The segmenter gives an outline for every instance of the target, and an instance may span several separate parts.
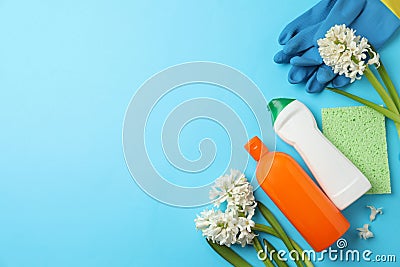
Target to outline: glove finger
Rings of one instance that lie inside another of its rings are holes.
[[[312,47],[303,54],[304,55],[294,57],[290,60],[290,64],[294,65],[295,66],[317,66],[322,64],[324,62],[323,61],[320,55],[317,47]]]
[[[293,67],[289,70],[288,77],[288,81],[292,84],[298,84],[307,81],[313,74],[316,71],[317,67],[318,66],[307,67],[303,67],[291,66]]]
[[[274,57],[273,59],[275,63],[280,64],[286,64],[290,63],[290,58],[291,60],[292,56],[288,55],[283,52],[283,50],[282,50],[278,52],[277,52]]]
[[[337,77],[332,80],[332,86],[338,88],[343,87],[349,84],[350,84],[351,79],[346,77],[343,75],[338,75]]]
[[[332,68],[324,64],[317,70],[317,75],[316,77],[318,82],[323,83],[321,84],[328,83],[329,83],[338,75],[333,72]]]
[[[292,38],[304,29],[311,25],[316,24],[324,20],[331,10],[337,0],[322,0],[317,4],[313,7],[295,19],[286,26],[282,31],[278,39],[279,44],[284,45]]]
[[[322,83],[318,82],[317,77],[317,72],[315,72],[311,77],[306,84],[306,91],[309,93],[318,93],[324,90],[327,85],[327,83]]]
[[[334,6],[324,22],[321,25],[320,29],[316,33],[314,38],[315,42],[319,39],[324,37],[327,31],[333,26],[338,24],[342,24],[349,25],[358,17],[365,7],[367,0],[347,1],[349,0],[338,0]]]
[[[311,26],[305,29],[291,39],[284,45],[283,50],[287,55],[293,55],[298,54],[312,47],[314,44],[313,36],[317,33],[322,23],[320,23]]]

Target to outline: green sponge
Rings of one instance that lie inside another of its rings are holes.
[[[366,106],[358,106],[354,107],[328,108],[322,109],[322,126],[324,135],[349,159],[353,162],[368,179],[371,183],[372,187],[367,193],[372,194],[387,194],[391,193],[390,176],[387,149],[385,121],[385,117],[376,111]]]

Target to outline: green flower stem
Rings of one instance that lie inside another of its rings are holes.
[[[397,128],[398,137],[400,137],[400,115],[395,113],[372,102],[352,94],[344,91],[333,88],[327,87],[326,89],[345,96],[356,101],[369,107],[379,112],[388,118],[393,120],[395,122],[396,130]]]
[[[255,249],[258,255],[259,256],[264,259],[262,260],[265,266],[270,267],[274,267],[274,265],[268,257],[266,251],[264,251],[260,242],[257,237],[254,237],[253,240],[253,246]],[[263,253],[259,254],[258,253],[261,251],[263,251]]]
[[[389,110],[395,113],[399,114],[399,112],[394,102],[389,95],[385,89],[376,77],[368,66],[367,66],[364,72],[365,75],[370,82],[373,86],[384,102]]]
[[[278,267],[289,267],[287,263],[279,259],[278,254],[276,248],[269,242],[265,239],[263,239],[264,247],[265,248],[268,255],[272,255],[272,258]]]
[[[263,232],[274,236],[280,238],[280,236],[272,227],[260,224],[255,224],[255,226],[251,228],[255,231],[262,232]],[[294,248],[299,254],[299,255],[303,255],[303,250],[293,239],[289,238]],[[304,264],[308,267],[314,267],[313,263],[310,260],[306,254],[303,260],[304,260]]]
[[[384,83],[388,89],[388,91],[392,99],[396,106],[398,111],[400,112],[400,99],[396,89],[393,83],[388,74],[386,69],[383,64],[381,60],[380,61],[380,66],[381,67],[377,68],[378,72]]]
[[[331,91],[345,96],[349,98],[367,106],[379,112],[390,119],[397,123],[400,123],[400,115],[393,112],[385,108],[365,99],[352,94],[345,91],[334,88],[328,87],[326,89]]]
[[[277,220],[270,210],[264,205],[260,202],[257,202],[257,207],[268,222],[278,234],[281,240],[282,240],[289,251],[289,252],[295,250],[289,238],[286,233]],[[297,260],[295,262],[298,267],[302,267],[301,261]]]
[[[226,246],[217,244],[218,243],[213,243],[212,241],[206,240],[209,245],[223,258],[234,266],[239,267],[253,267],[239,255],[230,248]]]
[[[381,59],[379,59],[380,66],[377,69],[378,73],[386,86],[391,97],[396,106],[398,112],[399,111],[400,113],[400,99],[396,89],[392,81],[389,76],[385,67]],[[377,54],[379,54],[378,53],[375,48],[371,45],[372,50]],[[370,53],[368,54],[372,57],[373,56],[372,53]]]

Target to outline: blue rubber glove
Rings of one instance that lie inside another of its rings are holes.
[[[282,51],[278,52],[275,56],[274,61],[278,63],[287,63],[288,60],[293,66],[288,74],[288,81],[295,84],[305,82],[309,80],[306,85],[307,92],[320,92],[325,88],[325,84],[321,84],[316,81],[318,77],[320,80],[330,82],[336,76],[328,67],[318,68],[323,63],[316,46],[317,41],[320,35],[324,36],[326,31],[322,33],[322,29],[327,27],[330,28],[332,24],[331,20],[342,21],[340,23],[351,24],[362,11],[366,3],[366,0],[360,0],[348,2],[348,0],[337,0],[330,8],[329,13],[325,19],[321,21],[314,20],[317,24],[311,25],[294,35],[290,33],[293,32],[292,27],[286,27],[280,37],[280,41],[289,35],[293,37],[287,41]],[[304,15],[311,13],[308,11],[300,16],[302,22],[305,18]],[[292,21],[289,25],[293,25]]]
[[[315,36],[320,35],[321,24],[327,23],[326,19],[331,14],[335,14],[337,21],[343,21],[343,23],[348,24],[354,20],[361,12],[365,5],[365,0],[348,1],[348,0],[323,0],[315,6],[287,25],[280,35],[278,40],[281,45],[284,45],[283,50],[278,52],[274,57],[274,61],[279,64],[285,63],[289,63],[290,59],[295,56],[301,55],[302,52],[314,46],[317,40]]]
[[[380,49],[400,26],[400,19],[395,15],[382,3],[378,0],[367,0],[365,7],[359,16],[349,26],[357,31],[358,35],[365,36],[376,49]],[[334,87],[342,87],[350,83],[350,79],[340,75],[334,75],[332,68],[327,68],[325,64],[322,64],[317,70],[315,75],[310,78],[306,85],[306,90],[312,93],[321,91],[331,82]],[[317,44],[309,50],[314,50],[314,52],[308,52],[313,56],[305,55],[293,57],[289,62],[298,68],[305,67],[309,68],[312,64],[311,60],[315,61],[315,65],[319,64],[320,57],[318,51]],[[315,36],[316,39],[322,38],[326,32],[330,27],[329,25],[341,24],[341,22],[337,21],[335,14],[331,13],[327,18],[326,23],[323,23]],[[304,78],[299,75],[296,76],[300,79]],[[370,22],[374,20],[374,24]],[[382,18],[378,20],[377,18]]]
[[[316,82],[317,78],[332,80],[333,72],[326,68],[318,68],[323,63],[318,51],[316,48],[317,36],[321,35],[321,29],[329,25],[328,30],[331,27],[329,18],[334,14],[336,20],[346,24],[351,24],[361,12],[366,4],[366,0],[349,1],[347,0],[327,1],[323,0],[314,7],[289,24],[283,31],[279,38],[279,43],[285,43],[283,50],[277,53],[274,58],[275,62],[280,64],[285,63],[291,63],[293,66],[288,74],[288,82],[295,84],[305,82],[308,80],[313,80],[305,85],[308,92],[319,92],[323,90],[325,86]],[[314,15],[317,10],[323,14],[325,20],[320,16]],[[307,16],[311,16],[313,18],[307,21]],[[325,12],[319,9],[325,7]]]
[[[348,84],[351,80],[343,76],[338,76],[333,73],[332,69],[323,64],[318,52],[316,41],[324,36],[327,30],[335,24],[345,24],[357,30],[357,34],[367,37],[371,43],[378,49],[382,47],[386,41],[390,38],[400,25],[400,20],[383,4],[378,0],[350,1],[342,0],[338,0],[331,9],[325,21],[310,26],[302,31],[310,32],[315,31],[315,35],[310,37],[307,41],[304,39],[296,39],[296,35],[292,35],[292,39],[286,40],[286,45],[291,42],[295,42],[275,56],[276,60],[279,56],[282,60],[284,53],[286,57],[284,61],[289,61],[293,66],[289,74],[289,82],[294,83],[303,82],[307,79],[306,91],[313,93],[322,91],[330,81],[336,87],[341,87]],[[306,46],[304,43],[309,41],[311,39],[312,46],[302,54]],[[310,72],[314,67],[314,73]],[[319,27],[316,31],[315,27]]]

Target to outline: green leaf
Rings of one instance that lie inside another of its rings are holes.
[[[252,229],[252,230],[260,232],[263,232],[274,236],[280,238],[279,234],[275,231],[272,227],[261,224],[255,224],[254,228],[253,226]],[[293,239],[289,238],[295,249],[296,250],[298,251],[299,255],[301,255],[303,254],[303,250]],[[302,260],[304,260],[304,264],[308,267],[314,267],[314,266],[310,260],[307,255],[305,255],[306,257]]]
[[[269,242],[265,239],[263,239],[264,247],[265,249],[266,247],[267,253],[268,255],[272,255],[272,257],[274,261],[277,265],[279,267],[289,267],[287,263],[279,259],[278,254],[276,248]],[[272,254],[271,252],[272,250]]]
[[[326,89],[345,96],[356,101],[369,107],[379,112],[390,119],[391,119],[396,123],[400,123],[400,116],[397,114],[372,102],[352,94],[344,91],[333,88],[327,87]]]
[[[265,266],[270,267],[274,267],[273,263],[271,261],[268,257],[257,237],[254,237],[253,240],[253,247],[254,247],[258,255],[259,255],[258,253],[261,251],[263,251],[260,256],[263,258],[265,257],[266,258],[262,260]]]
[[[206,240],[209,245],[222,257],[231,264],[236,267],[253,267],[248,262],[243,259],[240,255],[235,252],[230,248],[226,246],[220,245],[216,243],[211,242],[213,241]]]
[[[264,217],[269,223],[279,236],[289,251],[289,253],[294,250],[295,250],[289,238],[286,233],[277,220],[270,210],[264,205],[260,202],[257,202],[257,207],[260,211],[261,213]],[[302,267],[303,266],[300,260],[296,259],[295,262],[298,267]]]

